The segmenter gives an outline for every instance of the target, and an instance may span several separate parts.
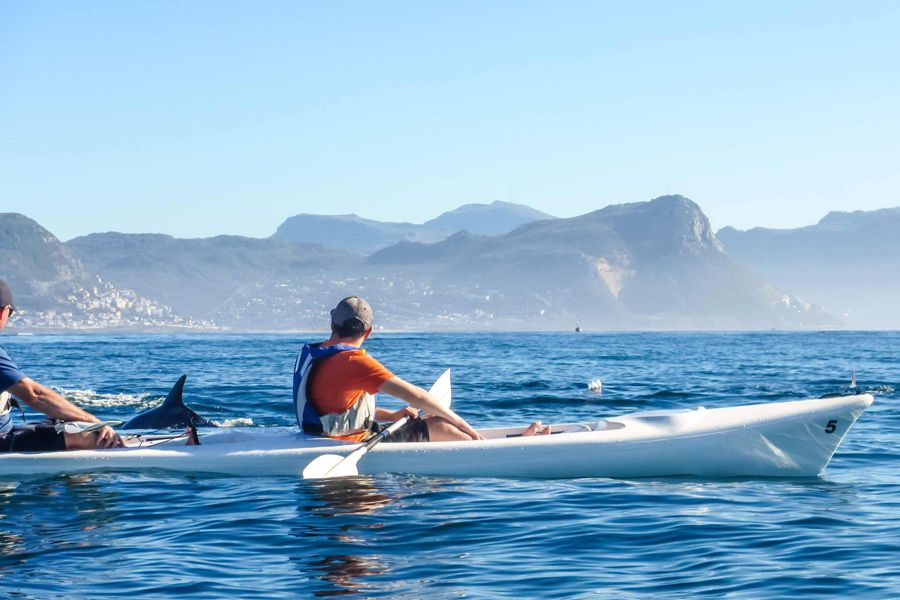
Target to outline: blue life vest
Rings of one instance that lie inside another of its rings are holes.
[[[293,382],[293,394],[297,423],[305,433],[335,437],[361,432],[369,429],[375,419],[375,396],[365,392],[356,403],[343,412],[337,413],[320,414],[309,400],[307,393],[310,378],[315,362],[343,351],[360,350],[360,347],[344,344],[325,346],[318,344],[305,344],[295,362]]]
[[[12,413],[11,396],[8,392],[4,391],[0,393],[0,435],[4,435],[8,433],[13,429],[12,420]]]

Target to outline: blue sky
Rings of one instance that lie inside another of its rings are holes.
[[[827,212],[900,206],[900,2],[201,2],[53,2],[0,0],[0,212],[24,212],[63,239],[96,231],[161,232],[188,238],[228,233],[267,237],[285,217],[303,212],[419,222],[465,203],[501,200],[523,203],[559,216],[573,216],[616,203],[646,200],[668,192],[684,194],[699,203],[714,225],[790,227],[812,224]]]

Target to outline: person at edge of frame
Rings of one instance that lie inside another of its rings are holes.
[[[60,421],[101,422],[96,417],[76,406],[52,390],[28,377],[16,365],[2,346],[0,346],[0,452],[56,451],[120,447],[124,446],[122,439],[108,425],[91,432],[69,433],[59,431],[51,424],[29,425],[25,427],[15,427],[12,422],[13,397],[53,419]],[[0,330],[4,329],[15,310],[10,287],[0,278]]]

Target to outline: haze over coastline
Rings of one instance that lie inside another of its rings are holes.
[[[368,296],[379,308],[378,328],[409,330],[566,330],[579,323],[584,330],[723,330],[870,328],[900,328],[893,306],[900,300],[895,219],[900,209],[828,214],[817,226],[796,230],[722,230],[720,241],[699,205],[680,195],[670,195],[648,201],[613,205],[574,218],[559,218],[511,203],[471,204],[441,215],[423,225],[379,222],[346,215],[326,216],[294,215],[276,229],[280,234],[265,238],[230,236],[186,239],[160,234],[95,233],[62,243],[39,224],[20,214],[0,214],[0,247],[8,259],[0,274],[18,289],[22,310],[16,326],[25,330],[88,329],[284,331],[321,328],[332,300],[351,293]],[[472,235],[471,231],[493,231],[493,235]],[[340,233],[352,231],[352,245]],[[865,261],[865,268],[853,270],[853,263]]]

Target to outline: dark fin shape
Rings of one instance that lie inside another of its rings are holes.
[[[152,430],[172,428],[180,428],[192,426],[215,426],[212,422],[198,415],[184,404],[182,396],[186,375],[182,375],[171,389],[166,398],[159,406],[145,411],[136,416],[119,428],[123,430],[136,429],[145,429]]]

